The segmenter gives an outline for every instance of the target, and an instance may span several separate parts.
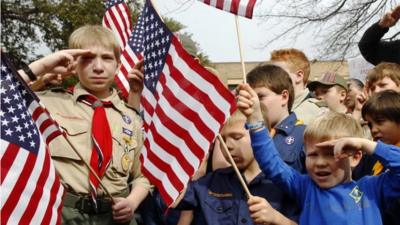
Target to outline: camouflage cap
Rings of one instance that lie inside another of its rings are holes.
[[[308,87],[310,91],[314,91],[316,88],[316,87],[321,85],[325,86],[329,86],[338,85],[342,87],[346,90],[348,89],[347,86],[347,82],[345,78],[344,77],[333,72],[327,72],[323,74],[318,80],[310,82],[307,86]]]

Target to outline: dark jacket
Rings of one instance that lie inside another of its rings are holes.
[[[359,43],[359,48],[362,55],[367,61],[375,65],[379,64],[381,62],[391,62],[400,64],[400,40],[388,41],[381,41],[381,38],[388,32],[389,28],[384,28],[380,27],[378,23],[374,23],[371,27],[367,29]]]

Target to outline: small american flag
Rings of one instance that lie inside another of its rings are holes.
[[[210,145],[220,130],[223,124],[235,109],[234,97],[218,78],[200,65],[183,48],[176,37],[168,29],[157,14],[149,1],[147,1],[141,15],[140,20],[144,21],[143,25],[136,28],[134,32],[143,33],[143,35],[134,35],[136,45],[139,46],[138,51],[144,50],[144,88],[141,100],[141,105],[144,111],[144,123],[145,139],[141,157],[142,171],[151,182],[157,186],[166,204],[171,205],[176,199],[194,173],[198,168],[208,151]]]
[[[130,44],[131,40],[132,26],[132,21],[130,12],[128,7],[124,0],[108,0],[105,2],[106,10],[103,19],[103,26],[104,26],[112,30],[116,37],[119,43],[122,50],[121,61],[121,67],[115,78],[116,83],[122,92],[122,95],[126,97],[128,94],[130,89],[129,84],[127,78],[129,70],[139,61],[143,58],[140,53],[135,53],[132,49]]]
[[[7,58],[3,51],[1,54],[1,84],[0,88],[1,106],[0,114],[1,120],[1,149],[0,153],[1,175],[1,224],[59,224],[61,218],[62,198],[64,190],[55,171],[52,161],[48,152],[46,144],[61,133],[57,126],[49,116],[46,110],[39,105],[38,98],[34,94],[19,77]]]
[[[197,0],[199,1],[222,10],[232,13],[236,15],[243,16],[251,19],[253,15],[253,11],[256,1],[257,0]]]

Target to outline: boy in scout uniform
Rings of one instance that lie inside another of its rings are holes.
[[[263,65],[255,68],[247,74],[247,80],[249,84],[258,95],[262,109],[264,120],[269,122],[271,129],[270,135],[273,139],[274,143],[277,148],[281,158],[290,166],[300,172],[305,172],[305,154],[303,150],[304,146],[303,141],[303,137],[305,126],[302,121],[297,119],[296,114],[291,111],[294,99],[294,92],[292,82],[287,72],[279,66],[273,65]]]
[[[307,125],[318,116],[328,111],[325,107],[326,105],[312,96],[312,94],[306,86],[308,82],[309,77],[310,73],[310,63],[308,59],[305,54],[301,51],[297,49],[280,49],[272,52],[270,61],[274,64],[279,66],[286,70],[290,76],[294,89],[295,96],[292,108],[292,110],[297,116],[300,119]]]
[[[139,156],[143,141],[141,129],[141,120],[137,112],[121,99],[112,85],[115,74],[120,65],[120,48],[112,32],[106,28],[96,25],[82,26],[72,33],[69,40],[69,46],[71,50],[60,51],[34,62],[29,66],[33,73],[39,76],[60,69],[76,73],[80,81],[72,90],[48,91],[37,93],[41,100],[53,117],[65,131],[67,138],[82,156],[83,160],[78,156],[63,137],[58,137],[49,144],[50,151],[57,171],[66,190],[62,212],[62,224],[135,224],[134,213],[140,203],[148,194],[150,187],[149,181],[141,174]],[[113,197],[114,204],[104,192],[97,181],[82,161],[88,162]]]

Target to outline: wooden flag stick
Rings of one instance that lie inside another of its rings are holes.
[[[89,164],[85,161],[83,157],[77,150],[67,137],[63,135],[65,139],[69,144],[73,150],[83,162],[85,165],[90,171],[94,176],[99,183],[101,187],[109,198],[110,198],[113,204],[115,204],[115,200],[114,199],[110,193],[102,182],[100,178],[99,178],[97,174]],[[64,130],[63,133],[64,135]]]
[[[235,18],[236,26],[236,31],[239,47],[240,57],[242,68],[243,82],[246,83],[247,83],[246,76],[246,72],[245,65],[243,57],[244,53],[243,55],[242,42],[241,35],[239,27],[239,18],[236,14]]]
[[[217,137],[222,144],[222,148],[224,152],[225,152],[228,157],[230,163],[233,167],[240,182],[248,198],[252,195],[251,194],[248,188],[246,183],[243,178],[239,170],[230,153],[227,148],[226,144],[220,134],[219,133]]]

